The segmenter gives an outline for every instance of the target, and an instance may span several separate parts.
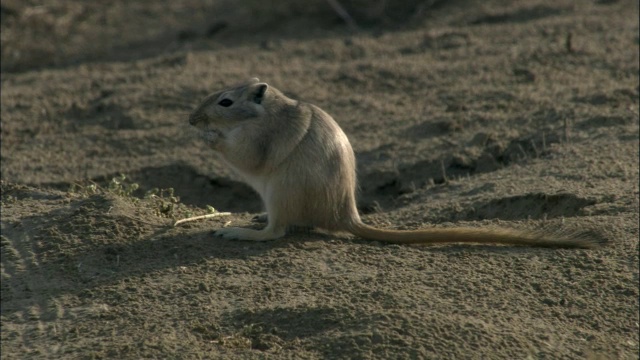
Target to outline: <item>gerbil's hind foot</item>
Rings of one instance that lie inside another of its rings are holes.
[[[245,228],[232,227],[230,228],[224,228],[216,231],[213,235],[228,239],[238,240],[255,241],[265,241],[274,240],[283,237],[285,234],[285,229],[279,230],[267,227],[267,228],[261,230],[257,230]]]

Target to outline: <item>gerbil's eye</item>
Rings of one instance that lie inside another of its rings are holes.
[[[233,101],[228,99],[223,99],[218,103],[220,106],[227,107],[231,106],[233,103]]]

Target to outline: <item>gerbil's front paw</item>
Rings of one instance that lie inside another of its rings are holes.
[[[265,213],[258,215],[254,216],[251,220],[253,222],[264,223],[268,223],[268,214],[266,213]]]

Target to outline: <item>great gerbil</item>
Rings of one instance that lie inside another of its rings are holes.
[[[204,139],[216,153],[262,197],[268,216],[268,225],[262,230],[242,228],[224,228],[216,231],[216,235],[231,239],[263,241],[281,238],[290,226],[315,227],[331,231],[346,231],[362,238],[393,243],[416,244],[472,242],[571,248],[594,248],[601,242],[593,236],[569,234],[555,232],[521,231],[501,229],[453,228],[436,228],[408,231],[386,230],[374,228],[361,222],[356,205],[356,166],[354,153],[347,137],[333,118],[317,106],[289,98],[273,87],[254,78],[242,84],[208,95],[189,117],[189,123],[198,129]]]

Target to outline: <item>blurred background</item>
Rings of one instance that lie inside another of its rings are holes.
[[[415,26],[430,18],[432,10],[443,7],[455,9],[463,2],[468,6],[490,8],[503,6],[510,1],[476,2],[472,1],[412,0],[395,1],[381,0],[352,0],[266,1],[250,0],[239,2],[231,0],[136,1],[116,0],[91,2],[82,0],[56,0],[44,1],[2,0],[1,8],[2,71],[23,71],[36,68],[70,65],[89,60],[130,60],[190,48],[237,45],[247,41],[272,40],[284,37],[303,38],[355,30],[354,25],[363,30],[389,30]]]

